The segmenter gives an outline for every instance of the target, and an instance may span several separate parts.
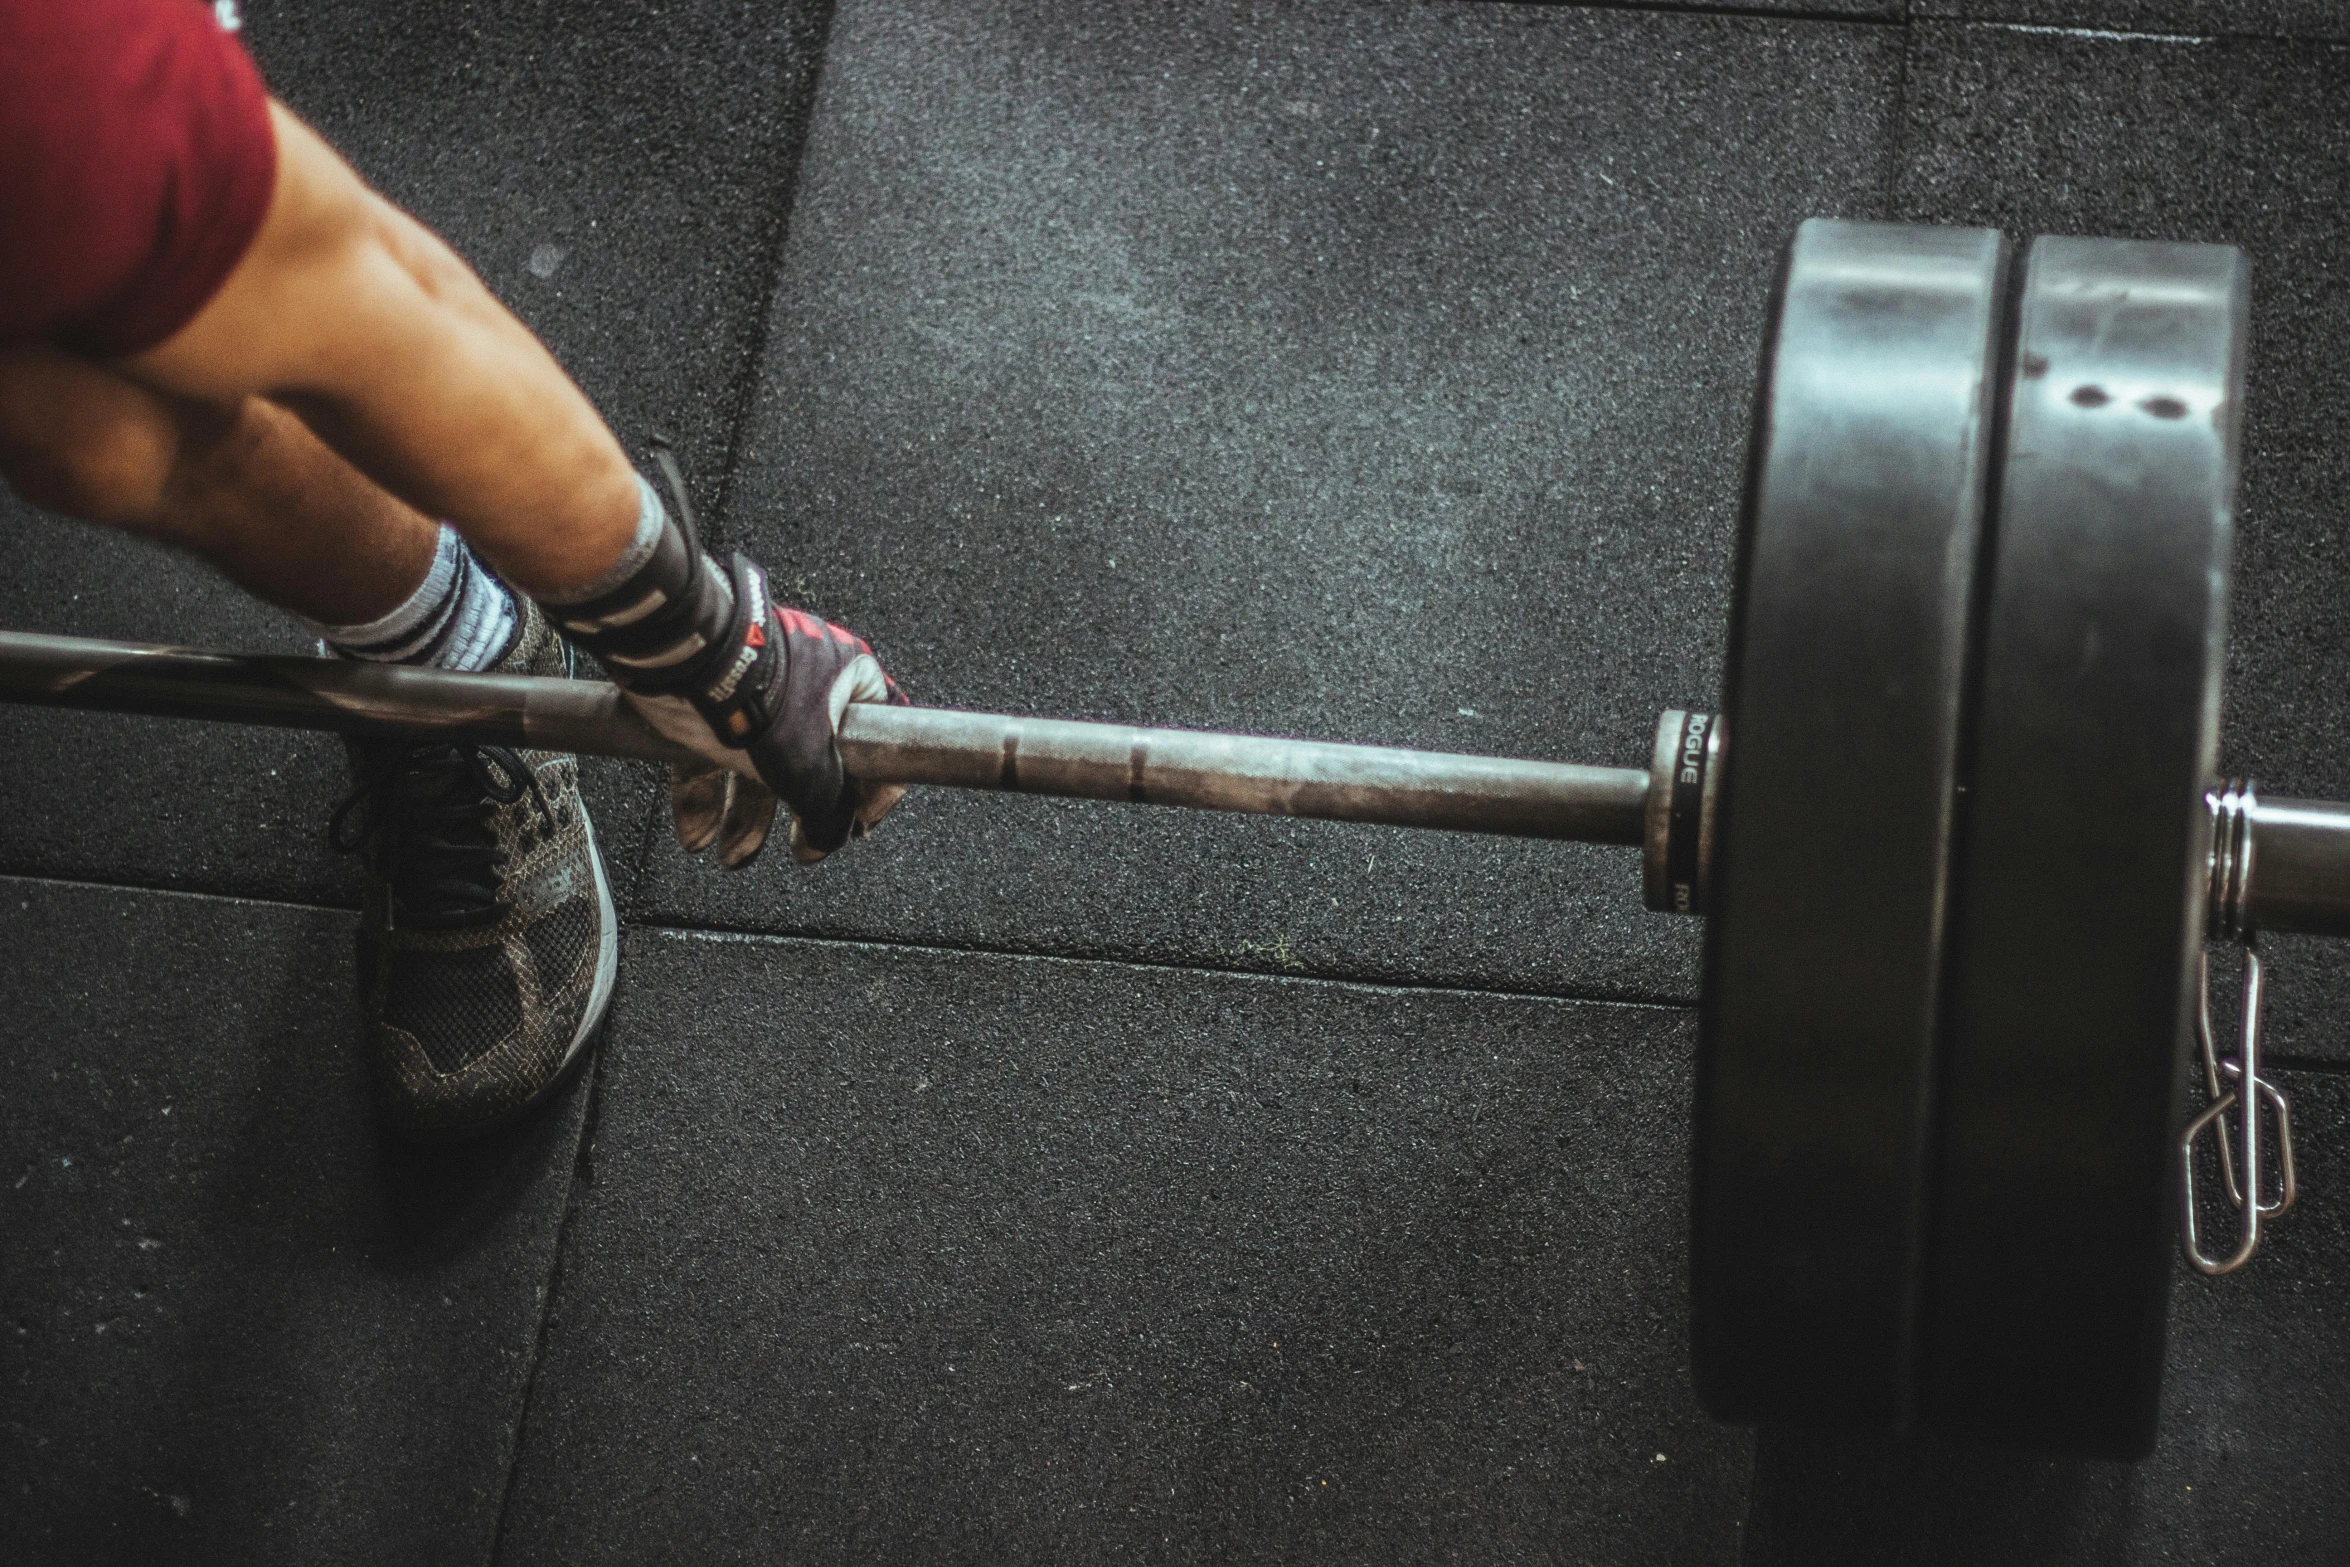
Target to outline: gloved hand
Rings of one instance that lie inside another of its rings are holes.
[[[863,788],[846,778],[834,736],[851,701],[907,702],[864,641],[844,628],[771,602],[763,570],[739,553],[725,570],[701,548],[682,478],[665,446],[654,454],[671,487],[673,509],[664,511],[647,487],[639,538],[608,581],[547,608],[571,639],[601,660],[634,707],[662,734],[695,752],[701,761],[672,768],[672,814],[680,844],[691,854],[715,844],[721,864],[736,869],[757,855],[770,833],[778,795],[792,812],[792,852],[804,864],[821,858],[875,825],[904,795],[904,787]]]
[[[699,752],[703,762],[674,764],[671,771],[672,818],[679,844],[688,854],[716,845],[718,862],[730,869],[746,865],[759,853],[769,835],[779,794],[791,810],[791,851],[801,863],[813,863],[876,825],[906,793],[904,786],[863,786],[845,777],[834,737],[850,702],[878,701],[904,706],[909,698],[883,670],[866,641],[843,628],[793,608],[771,605],[755,637],[746,625],[743,640],[754,656],[740,679],[769,721],[744,747],[724,744],[693,702],[681,695],[626,692],[633,706],[662,734]],[[737,592],[763,590],[756,567],[737,556]]]

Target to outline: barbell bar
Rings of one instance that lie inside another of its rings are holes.
[[[1657,913],[1702,914],[1702,824],[1707,780],[1719,777],[1724,743],[1710,715],[1667,711],[1648,766],[1594,765],[1242,734],[858,703],[849,707],[838,736],[846,770],[863,783],[946,787],[1635,847],[1661,872],[1679,858],[1694,868],[1680,877],[1651,876],[1644,900]],[[687,761],[694,754],[646,725],[614,687],[601,682],[439,670],[295,655],[257,655],[80,636],[0,631],[0,703],[332,732],[365,739],[491,744],[651,762]],[[2209,894],[2213,927],[2350,936],[2350,803],[2278,797],[2243,801],[2238,859],[2214,865]]]
[[[1887,1429],[1923,1423],[2047,1449],[2133,1457],[2152,1443],[2172,1229],[2203,1272],[2239,1265],[2293,1191],[2285,1098],[2258,1074],[2257,931],[2350,935],[2350,804],[2260,797],[2248,782],[2212,779],[2248,294],[2243,257],[2226,247],[2042,238],[2019,260],[1997,232],[1812,220],[1784,251],[1761,357],[1721,714],[1667,711],[1644,766],[1600,766],[905,707],[852,705],[838,737],[848,773],[868,783],[945,786],[1638,846],[1648,907],[1708,919],[1693,1142],[1692,1341],[1700,1398],[1722,1418]],[[606,685],[0,632],[0,701],[330,730],[360,737],[496,744],[659,761],[680,756]],[[2219,1059],[2200,982],[2206,937],[2243,941],[2251,983],[2236,1058]],[[2193,1225],[2195,1137],[2211,1128],[2240,1238],[2213,1256]],[[2182,1113],[2190,1017],[2200,1021],[2207,1109]],[[2281,1198],[2262,1192],[2264,1113],[2280,1133]]]

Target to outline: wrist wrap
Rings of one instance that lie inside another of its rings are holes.
[[[741,748],[766,731],[775,716],[765,710],[770,662],[779,654],[761,568],[738,552],[726,573],[701,549],[679,490],[676,505],[665,514],[658,542],[641,567],[620,585],[592,600],[548,607],[568,636],[604,664],[616,684],[633,693],[687,698],[722,741]]]

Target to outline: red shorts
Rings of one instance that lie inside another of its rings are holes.
[[[0,343],[41,338],[92,357],[126,355],[154,346],[179,329],[207,303],[239,261],[265,217],[274,187],[276,155],[265,87],[250,59],[202,0],[0,0]]]

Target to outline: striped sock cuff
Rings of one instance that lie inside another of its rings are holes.
[[[443,524],[426,577],[404,601],[383,617],[362,624],[341,626],[305,621],[336,653],[356,659],[479,672],[492,667],[512,640],[518,612],[508,588],[475,558],[454,530]]]
[[[518,607],[508,587],[466,550],[463,554],[454,610],[440,648],[418,660],[446,669],[479,672],[492,669],[512,643],[518,624]]]

